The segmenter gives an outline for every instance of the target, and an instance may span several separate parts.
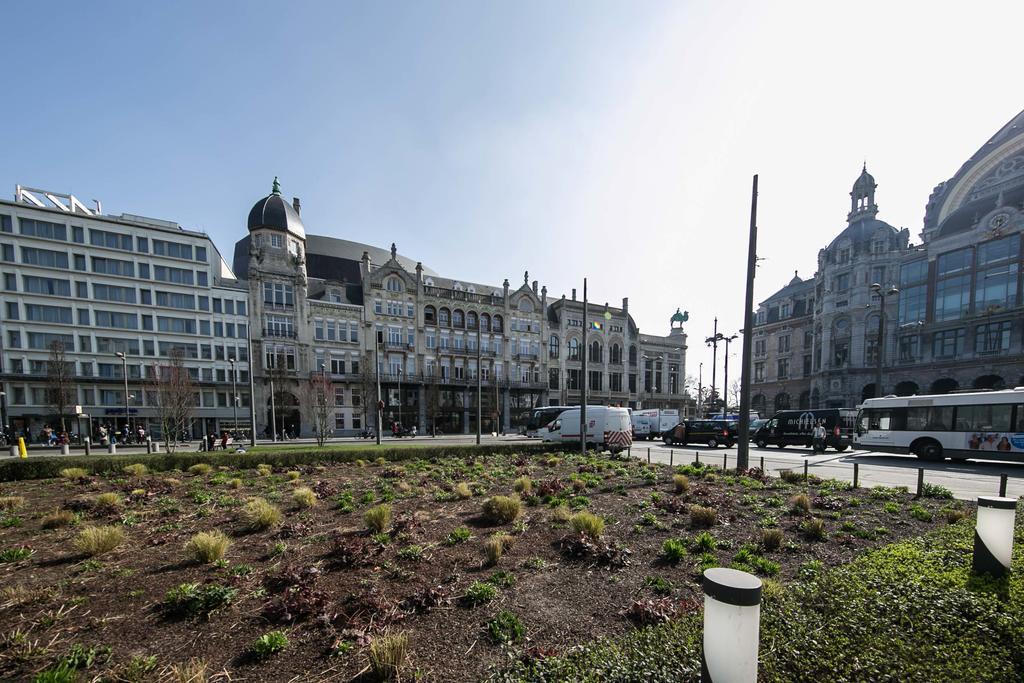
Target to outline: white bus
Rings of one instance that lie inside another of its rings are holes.
[[[915,455],[926,460],[940,460],[948,458],[970,458],[1024,462],[1024,386],[1009,390],[901,397],[892,396],[865,400],[860,408],[854,446],[865,450]]]

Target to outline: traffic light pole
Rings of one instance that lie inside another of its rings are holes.
[[[756,218],[758,187],[758,175],[754,174],[752,184],[751,211],[749,233],[748,254],[743,333],[742,351],[741,394],[738,435],[737,469],[749,469],[749,419],[751,403],[750,388],[750,374],[752,350],[753,303],[755,271],[757,258],[756,254],[757,232]]]

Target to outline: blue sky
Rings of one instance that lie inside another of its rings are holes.
[[[844,227],[851,185],[865,159],[877,180],[881,218],[918,236],[927,195],[1024,105],[1015,84],[1017,42],[1006,28],[1024,21],[1024,3],[895,3],[585,2],[228,3],[54,3],[7,6],[5,39],[0,45],[8,86],[0,120],[5,130],[0,192],[11,197],[16,183],[101,199],[108,213],[134,213],[168,219],[209,232],[225,255],[244,233],[247,211],[279,175],[285,195],[301,197],[307,231],[398,248],[446,275],[484,282],[520,281],[525,269],[557,298],[588,277],[593,301],[618,303],[626,295],[642,332],[663,333],[676,306],[690,311],[688,374],[711,358],[697,339],[709,335],[716,314],[727,332],[741,327],[750,174],[761,173],[759,300],[786,283],[795,269],[811,276],[819,249]]]

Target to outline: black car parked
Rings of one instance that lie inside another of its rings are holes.
[[[737,441],[737,426],[735,421],[723,420],[695,419],[681,421],[674,427],[664,432],[662,436],[665,445],[696,443],[703,443],[714,449],[720,444],[730,447]]]
[[[771,444],[779,447],[792,446],[812,447],[813,427],[821,420],[826,431],[826,445],[840,452],[845,451],[852,443],[857,413],[855,409],[817,409],[815,410],[792,410],[780,411],[758,429],[753,438],[757,446],[763,448]]]

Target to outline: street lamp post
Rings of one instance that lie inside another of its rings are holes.
[[[477,366],[476,370],[477,380],[477,405],[476,444],[480,445],[481,441],[482,403],[482,366],[481,368],[482,358],[480,324],[478,317],[477,322],[477,338],[476,343],[477,349]]]
[[[703,361],[699,365],[698,389],[697,404],[697,413],[696,417],[701,417],[702,399],[703,388],[702,387],[702,379]]]
[[[712,403],[712,411],[714,408],[714,403],[716,379],[717,357],[717,346],[719,342],[724,340],[724,336],[717,331],[717,317],[715,317],[714,322],[713,335],[705,339],[705,343],[713,348],[713,353],[712,374],[710,396]]]
[[[228,359],[231,369],[232,391],[233,425],[233,431],[237,434],[237,410],[238,400],[236,376],[236,360],[232,357]]]
[[[130,432],[130,422],[129,403],[128,384],[127,361],[127,355],[123,352],[117,352],[114,354],[122,360],[124,385],[125,404],[125,418],[126,430]],[[122,438],[123,443],[127,438],[127,434],[123,434]]]
[[[871,291],[877,294],[880,298],[880,309],[879,324],[877,340],[877,359],[875,389],[875,396],[879,397],[883,396],[882,385],[882,378],[884,351],[884,335],[886,310],[885,308],[886,296],[898,294],[899,290],[893,285],[886,291],[880,283],[873,283],[870,287]]]
[[[0,437],[3,437],[5,444],[7,443],[6,439],[10,436],[8,432],[8,425],[6,403],[6,394],[4,391],[0,391]]]
[[[377,446],[381,444],[381,433],[383,414],[383,403],[381,399],[380,370],[379,353],[380,347],[383,342],[383,332],[377,330],[375,337],[374,358],[376,382],[377,406],[377,418],[376,441]]]
[[[736,333],[731,336],[722,338],[725,343],[724,374],[723,379],[723,392],[724,398],[722,415],[723,419],[727,419],[728,397],[728,359],[729,355],[728,351],[730,342],[735,340],[739,337]]]

